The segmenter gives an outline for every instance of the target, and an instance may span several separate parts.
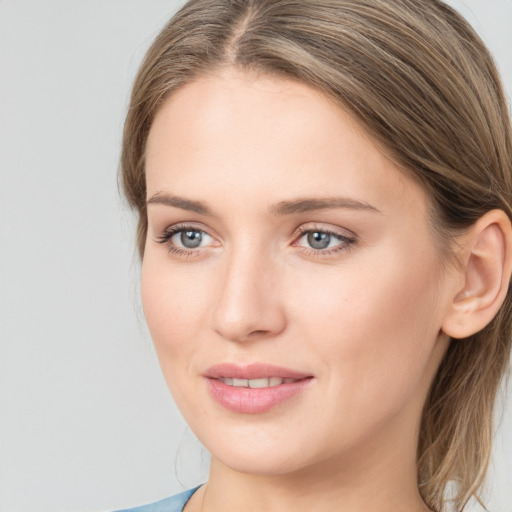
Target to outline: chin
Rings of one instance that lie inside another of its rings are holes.
[[[284,438],[278,434],[263,430],[259,432],[249,429],[244,432],[245,428],[239,428],[232,431],[228,431],[225,436],[220,439],[210,433],[203,435],[198,431],[196,435],[215,460],[234,471],[248,474],[261,475],[281,475],[295,472],[311,464],[307,452],[302,448],[309,445],[305,439],[291,439],[288,433]]]
[[[274,453],[271,457],[264,449],[249,453],[231,450],[229,452],[220,450],[217,446],[215,453],[212,453],[212,457],[225,466],[236,472],[254,475],[269,476],[275,476],[288,474],[296,472],[304,467],[304,461],[300,461],[296,460],[297,454],[289,455],[282,453]]]

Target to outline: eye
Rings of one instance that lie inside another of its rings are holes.
[[[158,243],[167,245],[169,252],[180,254],[189,254],[195,250],[211,245],[214,239],[204,231],[193,226],[177,225],[169,228],[159,235],[156,241]]]
[[[189,249],[193,249],[199,247],[203,241],[207,240],[208,236],[207,234],[201,231],[197,230],[188,229],[176,232],[170,239],[175,245],[180,245],[185,248]]]
[[[305,229],[301,228],[300,232],[300,236],[295,245],[301,247],[317,256],[320,252],[322,255],[331,254],[347,250],[357,242],[355,236],[350,236],[332,231],[327,229]]]
[[[334,236],[328,233],[315,231],[317,232],[309,232],[302,238],[306,238],[307,242],[311,248],[316,249],[323,249],[327,248],[331,246],[332,242],[337,242]]]

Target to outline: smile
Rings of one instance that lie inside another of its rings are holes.
[[[219,378],[220,381],[229,386],[240,387],[255,389],[259,389],[273,387],[298,381],[299,379],[286,378],[276,377],[272,377],[268,378],[250,379],[226,378]]]
[[[210,397],[218,404],[229,411],[241,414],[259,414],[267,412],[286,401],[301,394],[307,389],[314,379],[312,375],[297,371],[272,365],[257,363],[245,366],[229,363],[224,363],[212,367],[203,375],[206,379],[206,384]]]

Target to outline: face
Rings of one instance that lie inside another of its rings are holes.
[[[232,71],[196,80],[171,96],[158,112],[150,133],[147,150],[148,231],[142,270],[142,293],[145,314],[167,384],[188,423],[216,460],[238,471],[271,474],[291,473],[330,460],[352,460],[364,453],[384,453],[389,445],[410,445],[411,451],[426,393],[447,343],[439,333],[450,295],[450,275],[443,270],[429,230],[427,202],[422,189],[385,156],[350,116],[318,92],[302,84],[277,78],[248,76]]]

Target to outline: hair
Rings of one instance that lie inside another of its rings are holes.
[[[147,231],[145,149],[149,131],[160,106],[173,92],[202,75],[231,68],[297,80],[321,91],[352,114],[396,164],[421,183],[429,200],[434,238],[447,255],[453,255],[455,235],[474,224],[482,215],[495,208],[504,210],[512,219],[512,131],[503,86],[490,53],[472,28],[457,12],[439,0],[194,0],[187,2],[160,32],[147,54],[136,77],[124,129],[120,175],[125,196],[138,215],[138,249],[142,258]],[[418,487],[426,504],[435,511],[462,510],[472,496],[477,499],[489,464],[493,432],[493,411],[500,384],[507,371],[511,347],[512,303],[510,290],[500,311],[485,329],[465,339],[451,342],[431,387],[423,410],[417,453]],[[450,483],[456,488],[450,499],[446,494]]]

